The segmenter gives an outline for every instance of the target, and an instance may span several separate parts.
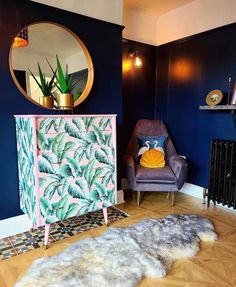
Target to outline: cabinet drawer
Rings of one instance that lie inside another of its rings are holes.
[[[73,117],[73,115],[70,119],[70,117],[64,118],[66,117],[55,118],[49,117],[51,118],[37,118],[36,121],[36,126],[38,131],[48,134],[49,133],[58,133],[71,131],[72,132],[83,132],[94,131],[98,130],[105,131],[112,130],[112,121],[111,117],[77,117]]]

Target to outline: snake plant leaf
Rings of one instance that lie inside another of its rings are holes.
[[[39,79],[40,80],[39,82],[33,73],[32,73],[30,69],[29,70],[30,73],[38,85],[41,91],[44,96],[50,96],[52,93],[52,88],[54,87],[55,83],[55,81],[57,70],[52,72],[54,73],[49,81],[46,81],[46,77],[44,73],[43,73],[39,63],[37,63],[38,67]]]
[[[42,89],[42,86],[34,75],[29,68],[29,71],[32,76],[38,85],[42,92],[43,87]]]
[[[68,89],[68,87],[66,81],[61,65],[58,55],[56,55],[57,68],[58,72],[58,82],[60,89],[61,92],[64,93],[71,92]]]
[[[41,89],[44,96],[47,91],[47,88],[45,78],[45,74],[43,74],[40,66],[39,63],[37,63],[38,67],[39,74],[41,85]]]
[[[73,97],[74,102],[77,101],[82,94],[82,92],[81,88],[78,88],[74,94]]]
[[[68,76],[68,84],[67,82],[69,92],[73,91],[72,90],[73,74],[72,74]]]

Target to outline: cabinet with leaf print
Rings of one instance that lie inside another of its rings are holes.
[[[16,115],[16,127],[20,204],[22,211],[28,215],[32,222],[34,229],[45,224],[45,244],[47,247],[50,224],[54,222],[63,220],[73,216],[79,216],[99,209],[103,209],[105,221],[107,224],[107,207],[115,205],[117,193],[116,180],[116,115],[62,115]]]

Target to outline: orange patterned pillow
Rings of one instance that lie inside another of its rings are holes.
[[[161,168],[165,166],[165,161],[163,152],[160,151],[155,149],[151,149],[147,151],[145,151],[142,155],[142,156],[140,160],[140,165],[144,167],[151,168]]]

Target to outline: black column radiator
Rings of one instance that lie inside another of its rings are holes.
[[[224,140],[212,140],[211,144],[210,165],[209,176],[208,199],[208,208],[211,200],[215,203],[220,203],[229,207],[233,207],[233,209],[236,209],[236,141]]]

